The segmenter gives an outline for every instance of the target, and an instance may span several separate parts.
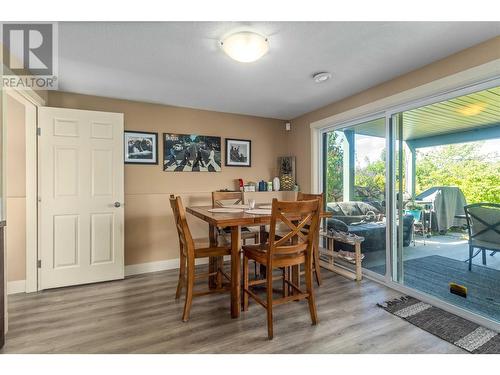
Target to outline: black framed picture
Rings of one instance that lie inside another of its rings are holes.
[[[128,131],[124,131],[124,160],[125,164],[158,164],[158,134],[150,132]]]
[[[225,162],[226,166],[245,167],[251,167],[251,140],[231,139],[226,139],[226,157]]]
[[[221,172],[221,137],[207,136],[191,134],[185,134],[163,133],[163,170],[166,172]]]

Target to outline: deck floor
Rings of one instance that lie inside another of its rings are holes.
[[[265,309],[251,302],[249,312],[243,312],[239,319],[230,319],[230,300],[228,294],[218,294],[195,298],[189,323],[181,322],[183,303],[174,301],[177,271],[173,270],[128,277],[124,280],[44,291],[39,293],[8,296],[9,328],[5,347],[0,353],[464,353],[462,350],[377,307],[376,303],[398,297],[399,293],[369,280],[356,283],[323,270],[324,284],[316,290],[320,325],[311,326],[306,302],[293,302],[275,308],[274,341],[267,340]]]

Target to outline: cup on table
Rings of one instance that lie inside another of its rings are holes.
[[[250,209],[254,209],[255,207],[255,199],[249,199],[248,201],[248,205]]]

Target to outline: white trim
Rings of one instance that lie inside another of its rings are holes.
[[[170,270],[177,269],[179,268],[180,260],[179,258],[170,259],[159,261],[130,265],[125,266],[125,277],[140,274]],[[195,264],[197,265],[208,264],[208,259],[206,258],[195,259]],[[230,260],[230,256],[225,256],[223,260]]]
[[[317,184],[311,183],[311,193],[316,194],[322,192],[323,187],[322,183],[323,177],[322,167],[323,169],[322,147],[320,147],[322,143],[322,132],[316,131],[316,129],[311,129],[311,164],[319,167],[315,168],[311,168],[311,182],[317,181]]]
[[[26,179],[26,246],[25,250],[26,254],[26,280],[25,291],[28,293],[38,291],[38,270],[37,266],[38,254],[38,209],[37,198],[38,194],[37,179],[37,111],[38,107],[45,104],[44,100],[34,92],[32,96],[29,90],[19,90],[8,88],[4,92],[23,105],[25,109],[25,129],[26,135],[25,139],[26,169],[25,173]]]
[[[7,294],[9,295],[21,293],[25,293],[26,289],[25,287],[26,283],[26,280],[17,280],[15,281],[9,281],[7,284]]]

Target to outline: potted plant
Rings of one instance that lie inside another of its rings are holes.
[[[410,215],[414,217],[415,221],[421,220],[420,219],[421,213],[424,207],[422,205],[418,204],[413,200],[410,200],[405,206],[405,213]]]

